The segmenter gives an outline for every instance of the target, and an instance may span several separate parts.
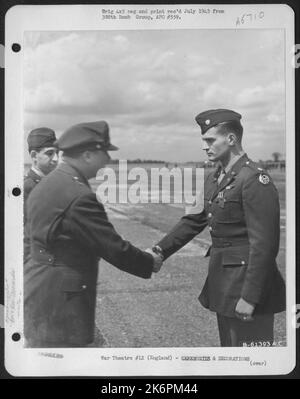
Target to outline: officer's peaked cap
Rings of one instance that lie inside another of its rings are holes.
[[[57,141],[58,149],[64,151],[69,151],[85,149],[95,150],[99,149],[103,149],[109,151],[118,150],[118,148],[110,143],[109,128],[108,123],[104,121],[97,121],[91,122],[77,124],[67,129],[61,136]]]

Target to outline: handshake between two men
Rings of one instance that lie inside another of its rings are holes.
[[[164,259],[162,252],[159,247],[155,246],[152,249],[148,248],[144,251],[152,255],[153,259],[153,272],[157,273],[158,272],[159,272],[162,266]]]

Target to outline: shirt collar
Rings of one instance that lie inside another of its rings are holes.
[[[45,177],[45,174],[37,168],[33,166],[31,166],[31,170],[36,174],[41,177]]]
[[[239,154],[234,156],[230,161],[226,167],[221,169],[223,172],[224,173],[228,173],[233,166],[241,157],[245,155],[245,152],[243,151]]]

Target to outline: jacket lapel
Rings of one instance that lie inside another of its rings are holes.
[[[215,199],[218,194],[227,186],[235,180],[236,176],[237,175],[248,160],[248,158],[247,154],[244,154],[232,167],[224,176],[222,180],[213,193],[213,194],[210,199],[211,201]]]
[[[209,184],[210,187],[209,192],[212,194],[208,196],[211,198],[210,199],[214,198],[218,189],[218,178],[221,172],[222,168],[221,164],[219,162],[218,164],[215,171],[213,175],[212,181]]]

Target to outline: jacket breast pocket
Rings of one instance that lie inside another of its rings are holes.
[[[222,266],[225,268],[231,268],[247,266],[248,265],[249,255],[249,246],[243,246],[239,247],[232,247],[224,248],[224,250],[222,254]]]
[[[64,292],[75,293],[79,293],[84,291],[87,289],[87,285],[84,282],[83,278],[80,274],[74,273],[65,273],[62,279],[61,286],[61,290]]]

